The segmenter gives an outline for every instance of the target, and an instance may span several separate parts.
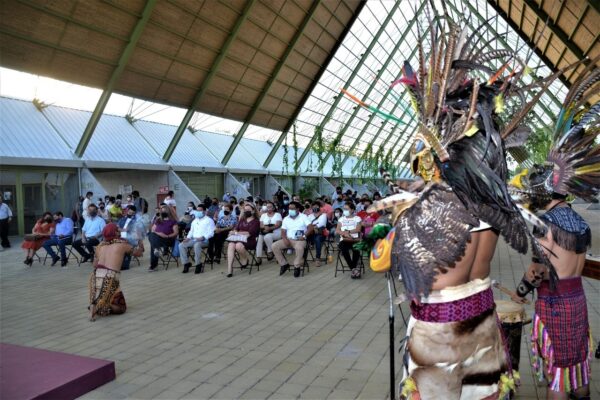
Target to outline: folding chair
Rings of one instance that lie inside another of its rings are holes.
[[[171,261],[175,261],[177,268],[179,267],[179,257],[175,257],[173,254],[174,247],[180,243],[176,240],[172,246],[168,248],[166,248],[164,252],[162,252],[159,256],[159,260],[165,268],[167,271],[171,262]]]
[[[67,256],[67,261],[71,259],[72,257],[75,258],[76,262],[80,265],[80,259],[77,255],[73,250],[72,244],[70,244],[65,246],[65,248]],[[60,248],[57,244],[53,246],[55,250],[55,254],[60,255]],[[44,258],[43,263],[45,265],[48,258],[49,258],[49,254],[47,252]],[[71,243],[75,242],[76,235],[74,232]],[[138,263],[139,265],[139,260]]]
[[[337,273],[341,271],[343,274],[347,271],[351,272],[353,270],[348,265],[344,264],[345,261],[342,254],[341,250],[338,249],[338,253],[335,270],[334,277],[337,277]],[[366,271],[364,260],[364,254],[362,251],[359,256],[357,267],[360,271],[362,277]]]
[[[250,260],[248,266],[246,267],[249,271],[249,276],[252,272],[252,267],[256,266],[257,271],[260,271],[260,265],[257,263],[256,254],[255,250],[250,250],[246,249],[246,250],[249,255]],[[239,265],[239,267],[234,266],[233,268],[239,268],[241,271],[242,267],[240,257],[237,251],[235,251],[234,256]]]

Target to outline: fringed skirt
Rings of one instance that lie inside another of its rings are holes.
[[[518,382],[518,373],[510,371],[507,359],[507,355],[495,309],[489,278],[484,280],[477,279],[466,284],[434,292],[419,305],[411,305],[412,314],[407,330],[408,338],[404,354],[405,378],[399,388],[401,399],[443,399],[448,400],[471,399],[501,399],[508,398]]]
[[[89,296],[90,306],[95,306],[96,314],[103,316],[111,314],[124,314],[127,308],[124,296],[120,288],[120,272],[105,268],[99,265],[91,274],[89,282],[89,288],[90,294]]]
[[[550,389],[557,392],[570,392],[589,384],[591,369],[590,365],[592,346],[588,317],[586,299],[583,289],[581,277],[559,280],[556,291],[551,292],[547,280],[538,289],[538,300],[536,301],[531,338],[532,342],[533,368],[540,380],[547,379]]]

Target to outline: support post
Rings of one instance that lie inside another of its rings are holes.
[[[183,119],[178,127],[174,136],[168,146],[163,157],[164,162],[169,161],[174,151],[198,106],[201,100],[211,83],[227,53],[229,48],[236,38],[242,25],[247,19],[250,10],[256,2],[256,0],[248,0],[245,7],[233,28],[226,41],[223,45],[220,52],[216,58],[207,75],[204,79]]]
[[[148,0],[143,10],[141,18],[138,21],[131,35],[128,43],[120,57],[116,68],[112,73],[107,85],[102,94],[97,104],[78,144],[75,151],[75,155],[80,158],[83,156],[89,142],[115,87],[131,56],[156,4],[157,0]]]

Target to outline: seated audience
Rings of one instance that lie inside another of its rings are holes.
[[[82,238],[73,242],[73,247],[82,257],[81,264],[93,259],[95,252],[94,248],[98,245],[102,236],[102,231],[106,224],[102,218],[98,216],[97,206],[95,204],[91,204],[88,208],[88,216],[85,221],[82,231]],[[87,251],[82,247],[86,247]]]
[[[145,236],[146,228],[141,216],[137,211],[137,206],[130,206],[127,210],[127,214],[118,221],[118,226],[121,239],[126,240],[132,246],[139,248],[142,253],[144,249],[143,242]],[[121,269],[124,270],[128,270],[131,262],[131,255],[126,253]]]
[[[105,238],[97,247],[96,256],[94,260],[94,269],[91,274],[89,281],[89,313],[90,321],[94,321],[97,315],[105,316],[111,314],[123,314],[126,310],[126,302],[120,287],[120,273],[122,261],[126,255],[141,256],[141,250],[131,245],[128,241],[119,238],[119,231],[116,224],[110,223],[104,227],[100,235]]]
[[[72,243],[74,228],[74,223],[69,217],[65,218],[60,210],[53,214],[55,226],[54,232],[49,239],[44,242],[43,246],[44,248],[52,259],[52,267],[61,259],[61,267],[65,267],[67,264],[66,245],[71,245]],[[53,246],[58,246],[60,251],[60,258],[54,251]]]
[[[188,273],[192,265],[189,259],[187,252],[188,249],[193,247],[196,265],[195,266],[195,274],[202,273],[204,268],[202,261],[202,248],[208,247],[209,240],[214,236],[215,228],[215,224],[212,218],[206,215],[206,209],[203,203],[197,205],[197,209],[194,213],[194,218],[191,224],[190,229],[186,237],[179,245],[179,250],[181,259],[184,265],[182,273]]]
[[[165,253],[165,248],[171,249],[178,235],[179,229],[176,220],[172,218],[172,212],[170,207],[164,204],[160,207],[160,215],[155,220],[148,237],[151,247],[151,260],[149,272],[153,272],[156,271],[161,250]]]
[[[227,254],[228,258],[228,272],[227,277],[233,277],[233,264],[235,257],[235,252],[237,251],[242,269],[246,268],[249,262],[247,250],[255,250],[257,242],[257,238],[260,231],[260,222],[258,221],[256,211],[250,203],[244,204],[243,212],[234,230],[230,230],[230,234],[227,240],[229,241]],[[245,240],[237,240],[243,236]]]
[[[44,242],[50,238],[54,231],[55,225],[51,212],[45,212],[41,218],[37,221],[32,230],[32,234],[25,235],[24,240],[21,246],[26,252],[26,259],[24,260],[24,264],[31,266],[33,262],[33,258],[38,250],[43,246]]]
[[[327,237],[326,235],[327,231],[327,215],[321,210],[321,201],[316,201],[312,203],[311,213],[308,218],[313,228],[313,234],[307,237],[310,243],[314,243],[316,252],[315,256],[317,260],[316,261],[316,266],[319,267],[321,266],[321,260],[322,246]]]
[[[352,278],[360,278],[360,271],[357,267],[360,255],[359,251],[353,248],[353,245],[361,240],[361,233],[362,229],[360,217],[354,215],[355,211],[355,206],[353,202],[348,202],[344,205],[343,216],[339,218],[336,232],[340,237],[339,248],[348,266],[352,271]]]
[[[266,208],[260,218],[260,226],[261,232],[258,238],[257,249],[256,248],[257,263],[260,265],[262,261],[261,258],[263,255],[263,245],[266,244],[267,248],[267,258],[269,261],[273,259],[274,255],[272,250],[272,246],[274,242],[281,239],[281,226],[283,218],[280,213],[275,212],[275,205],[269,201],[262,207]]]
[[[214,220],[212,221],[216,220],[216,216],[218,215],[219,211],[219,202],[217,198],[212,198],[212,200],[211,204],[206,211],[207,216],[212,219]]]
[[[291,268],[283,253],[288,249],[294,249],[295,253],[294,263],[294,277],[299,277],[304,261],[304,251],[306,247],[306,235],[312,233],[312,229],[309,219],[301,212],[302,206],[297,202],[291,202],[289,206],[288,216],[283,219],[281,230],[282,239],[274,243],[272,248],[275,256],[280,266],[280,276]]]
[[[220,263],[221,256],[223,249],[223,245],[229,233],[238,223],[238,219],[232,211],[232,207],[230,204],[226,203],[223,208],[223,215],[219,217],[216,224],[215,233],[213,237],[209,239],[208,248],[208,256],[210,261]]]
[[[111,197],[111,199],[112,205],[108,208],[108,212],[110,216],[112,222],[116,222],[122,217],[123,211],[121,207],[121,200]]]
[[[103,219],[107,223],[111,221],[111,216],[106,207],[104,202],[100,202],[98,205],[98,216]]]

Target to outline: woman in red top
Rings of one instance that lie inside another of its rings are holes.
[[[246,241],[234,241],[230,240],[231,236],[227,240],[229,241],[227,254],[228,256],[228,273],[227,277],[232,277],[233,273],[233,264],[236,250],[240,258],[241,268],[246,268],[248,264],[248,254],[247,250],[255,250],[256,248],[257,238],[260,232],[260,223],[257,217],[256,211],[250,203],[246,203],[243,208],[243,212],[237,225],[230,233],[230,235],[239,235],[246,236]]]
[[[32,234],[26,235],[21,247],[26,251],[26,258],[24,261],[25,264],[31,266],[33,262],[33,258],[37,251],[50,236],[54,232],[55,224],[51,212],[45,212],[42,217],[42,218],[37,221],[32,231]]]

